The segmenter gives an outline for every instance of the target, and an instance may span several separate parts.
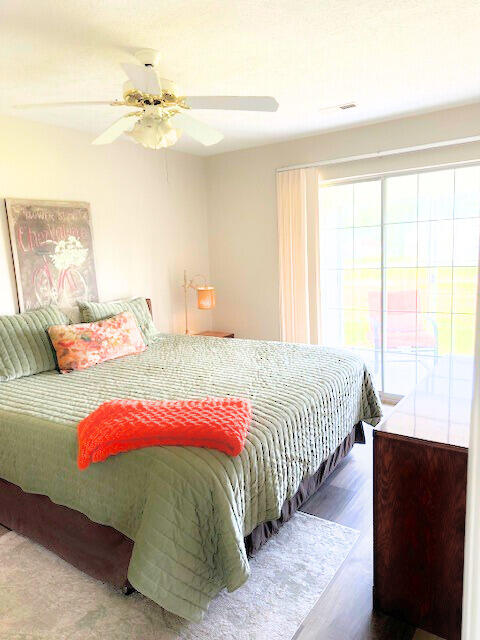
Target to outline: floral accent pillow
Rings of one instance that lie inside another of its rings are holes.
[[[132,312],[124,312],[107,319],[95,322],[72,325],[55,325],[49,327],[48,332],[56,353],[60,372],[65,373],[75,370],[85,369],[102,362],[123,356],[142,352],[147,348],[135,318]]]

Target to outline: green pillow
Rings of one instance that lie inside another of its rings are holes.
[[[54,306],[47,306],[14,315],[8,315],[0,316],[0,381],[5,381],[55,369],[56,365],[55,354],[47,332],[48,327],[59,324],[69,324],[69,319],[60,309]]]
[[[134,299],[106,302],[78,302],[78,304],[83,322],[93,322],[105,319],[126,311],[132,312],[135,316],[143,336],[146,344],[150,343],[153,337],[157,332],[145,298],[139,297]]]

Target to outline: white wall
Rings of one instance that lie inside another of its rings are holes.
[[[344,130],[302,139],[213,156],[208,159],[210,251],[211,278],[217,289],[217,306],[214,312],[214,328],[218,330],[232,330],[240,337],[279,339],[278,268],[275,169],[283,166],[319,161],[472,136],[480,134],[480,103],[428,114]],[[325,167],[320,171],[325,179],[350,176],[480,158],[480,142]]]
[[[90,143],[93,135],[13,118],[1,117],[0,122],[0,199],[9,197],[88,201],[91,207],[99,298],[105,300],[138,294],[152,298],[155,322],[160,331],[182,332],[184,327],[182,280],[184,267],[191,273],[209,273],[205,159],[172,151],[149,151],[126,140],[102,147],[93,147]],[[4,206],[0,202],[0,313],[16,313],[16,299],[11,257]],[[192,330],[210,329],[212,312],[194,310],[195,298],[190,294]]]

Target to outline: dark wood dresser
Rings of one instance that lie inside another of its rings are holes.
[[[460,639],[461,633],[467,466],[473,364],[471,359],[456,358],[441,359],[434,371],[398,404],[388,419],[374,431],[374,607],[381,611],[448,640]]]

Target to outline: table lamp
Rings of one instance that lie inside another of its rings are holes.
[[[184,283],[181,285],[184,289],[185,317],[185,334],[190,334],[191,333],[188,326],[188,304],[187,293],[190,288],[196,290],[197,294],[197,308],[203,310],[209,310],[214,308],[216,303],[215,288],[207,284],[207,280],[205,276],[201,274],[196,274],[190,279],[188,279],[186,270],[184,270]],[[203,286],[197,286],[194,281],[200,278],[203,279]]]

